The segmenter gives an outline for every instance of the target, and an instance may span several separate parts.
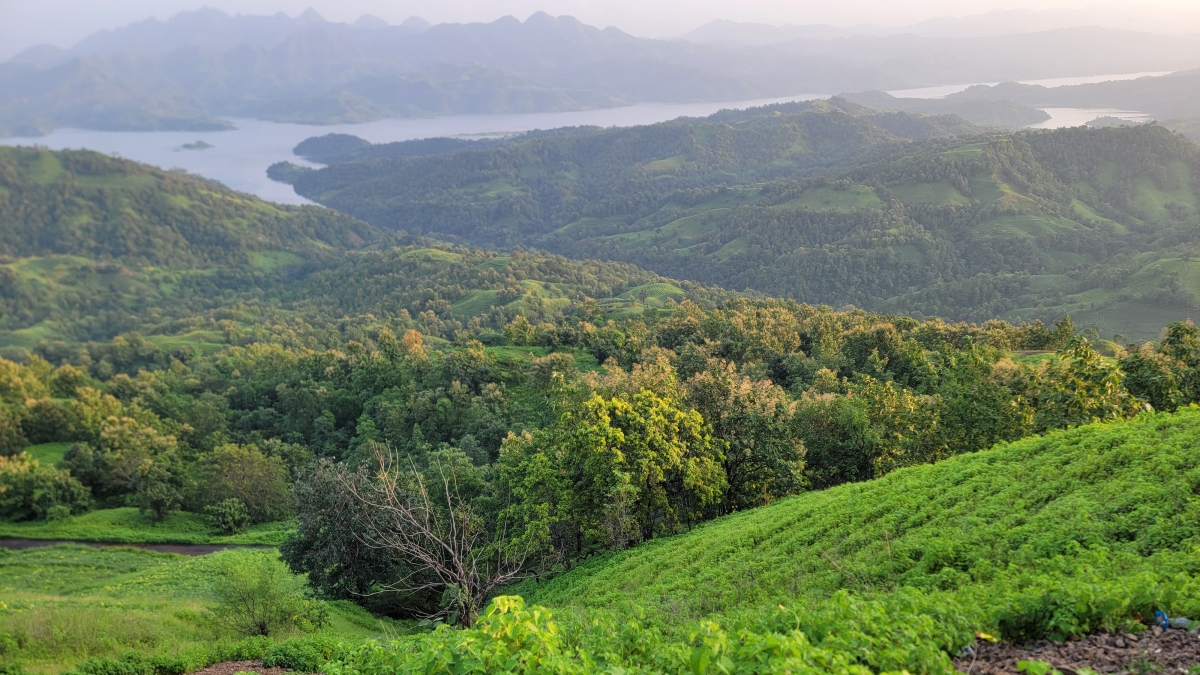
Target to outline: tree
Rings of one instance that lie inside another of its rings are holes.
[[[140,491],[155,495],[154,500],[166,497],[163,487],[179,485],[181,469],[175,437],[164,434],[134,418],[113,415],[99,422],[98,442],[95,446],[85,443],[76,443],[66,453],[63,464],[101,499]]]
[[[379,516],[365,520],[360,539],[370,547],[392,552],[420,572],[388,585],[389,590],[410,593],[436,589],[442,591],[441,607],[427,616],[445,617],[449,622],[470,626],[493,592],[521,577],[531,548],[525,538],[513,535],[506,517],[489,522],[483,491],[488,487],[468,457],[455,451],[432,453],[425,468],[403,459],[386,445],[374,444],[377,470],[371,481],[354,481],[343,475],[343,485],[359,503]]]
[[[717,514],[726,489],[722,450],[699,413],[644,387],[627,390],[634,380],[653,381],[658,367],[638,369],[626,379],[614,374],[609,396],[596,392],[573,404],[562,404],[558,420],[542,433],[508,437],[501,450],[500,472],[513,505],[510,509],[528,529],[528,539],[538,541],[542,553],[569,565],[571,556],[602,549],[620,549],[662,534],[674,533]],[[669,382],[659,382],[661,389],[670,390]]]
[[[792,434],[791,419],[795,406],[782,389],[768,380],[753,381],[748,377],[738,374],[733,364],[722,361],[712,363],[708,369],[693,376],[685,385],[688,401],[712,427],[712,434],[723,446],[723,463],[726,485],[721,507],[726,512],[762,505],[802,489],[806,483],[804,475],[804,444]]]
[[[1098,421],[1115,420],[1133,416],[1144,409],[1143,404],[1123,386],[1124,374],[1119,365],[1110,363],[1094,350],[1086,339],[1077,336],[1058,354],[1059,360],[1047,365],[1034,378],[1033,387],[1036,409],[1033,423],[1039,431],[1082,425]]]
[[[397,588],[402,580],[419,579],[425,581],[431,578],[429,571],[411,566],[404,557],[394,550],[368,545],[365,534],[374,527],[386,527],[383,521],[372,527],[367,521],[383,519],[384,514],[370,508],[355,497],[356,486],[374,480],[370,464],[365,462],[353,468],[341,463],[322,460],[303,472],[292,487],[292,495],[297,508],[297,529],[280,548],[281,557],[296,574],[306,574],[310,584],[324,597],[353,600],[374,612],[403,617],[428,616],[438,611],[440,594],[429,588],[412,591]],[[375,446],[370,446],[372,462]]]
[[[22,427],[22,420],[4,405],[0,403],[0,456],[10,456],[20,454],[29,444]]]
[[[253,523],[269,522],[283,519],[292,514],[292,507],[287,468],[280,457],[267,457],[254,445],[244,446],[225,444],[216,448],[201,460],[199,467],[198,503],[201,508],[217,504],[228,499],[236,499],[244,505]]]

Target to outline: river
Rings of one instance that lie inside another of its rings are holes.
[[[266,178],[266,167],[279,161],[309,164],[291,154],[294,146],[309,137],[331,133],[347,133],[378,143],[433,137],[480,137],[544,129],[588,125],[605,127],[650,124],[686,116],[695,117],[706,116],[723,109],[744,108],[774,103],[827,97],[822,94],[803,94],[785,98],[696,104],[646,104],[617,108],[570,112],[495,115],[459,115],[430,118],[387,119],[363,124],[316,126],[234,118],[235,130],[212,132],[115,132],[60,128],[45,137],[0,139],[0,145],[42,145],[53,149],[86,148],[166,168],[179,168],[219,181],[228,186],[276,202],[295,204],[307,203],[288,186]],[[1104,114],[1131,119],[1146,117],[1135,111],[1084,111],[1076,109],[1052,109],[1052,119],[1037,126],[1044,127],[1076,126]],[[1157,75],[1163,73],[1135,73],[1030,81],[1026,83],[1056,86]],[[916,98],[938,98],[973,86],[965,84],[890,92],[898,96]],[[200,150],[185,150],[182,146],[200,141],[212,147]]]

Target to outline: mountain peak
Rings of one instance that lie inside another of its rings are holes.
[[[318,25],[328,23],[316,10],[310,7],[301,14],[296,17],[296,22],[305,25]]]
[[[391,24],[380,18],[369,14],[365,14],[351,25],[357,29],[372,29],[388,27]]]
[[[423,32],[433,27],[433,24],[418,16],[411,16],[403,21],[400,25],[400,27],[413,32]]]

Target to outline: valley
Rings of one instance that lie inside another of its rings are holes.
[[[504,673],[522,675],[1161,675],[1200,672],[1200,327],[1200,164],[1195,87],[1200,14],[1158,8],[1010,9],[939,18],[872,0],[816,10],[892,23],[754,24],[750,5],[737,22],[694,4],[668,17],[688,30],[638,32],[623,0],[580,7],[592,20],[538,13],[504,16],[513,3],[420,5],[434,21],[395,15],[408,6],[368,2],[383,18],[321,0],[303,14],[235,14],[185,3],[180,13],[119,24],[122,1],[63,16],[83,26],[102,14],[110,24],[80,40],[42,27],[52,4],[0,10],[0,38],[0,176],[0,675],[354,675]]]

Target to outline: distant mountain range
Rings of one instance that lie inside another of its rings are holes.
[[[1171,35],[1078,25],[1041,31],[1020,30],[1001,15],[991,28],[999,33],[986,32],[987,23],[971,20],[935,20],[911,27],[911,31],[890,32],[874,26],[839,29],[829,26],[771,26],[723,21],[711,23],[685,36],[685,40],[701,44],[768,47],[805,56],[827,58],[911,80],[936,84],[1009,81],[1119,73],[1162,72],[1192,69],[1200,65],[1200,23],[1193,34]]]
[[[597,29],[569,17],[537,13],[523,22],[509,16],[489,23],[433,25],[414,17],[397,26],[367,15],[352,24],[328,22],[312,9],[298,16],[232,16],[208,8],[97,33],[68,49],[40,45],[0,65],[0,135],[37,136],[61,126],[108,130],[214,130],[228,127],[230,117],[314,124],[353,123],[392,117],[583,110],[651,102],[673,103],[754,100],[797,95],[882,90],[960,82],[1000,82],[1097,73],[1187,70],[1200,65],[1200,34],[1162,35],[1094,26],[997,35],[991,33],[1071,20],[1069,14],[1002,12],[957,19],[934,19],[892,35],[877,27],[783,26],[714,22],[678,40],[643,39],[613,28]],[[975,90],[943,102],[910,103],[875,94],[856,95],[855,101],[878,108],[958,115],[978,126],[1018,128],[1046,118],[1030,105],[1113,106],[1149,111],[1162,119],[1200,116],[1193,81],[1180,78],[1098,85],[1091,88]]]
[[[27,50],[0,67],[0,132],[31,136],[62,125],[102,129],[219,129],[223,117],[246,117],[306,123],[359,122],[395,116],[576,110],[648,102],[732,101],[844,90],[906,86],[910,81],[827,58],[753,47],[703,45],[637,38],[614,28],[596,29],[570,18],[536,14],[523,22],[508,17],[486,24],[427,24],[415,19],[397,27],[369,17],[354,24],[329,23],[311,11],[294,18],[232,16],[210,9],[180,14],[165,22],[152,20],[93,35],[67,51],[46,46]]]
[[[1027,105],[1043,107],[1118,108],[1145,112],[1160,120],[1200,116],[1200,68],[1164,76],[1070,86],[1048,87],[1010,82],[994,86],[979,85],[941,99],[940,103],[952,106],[972,102],[1005,100]]]

